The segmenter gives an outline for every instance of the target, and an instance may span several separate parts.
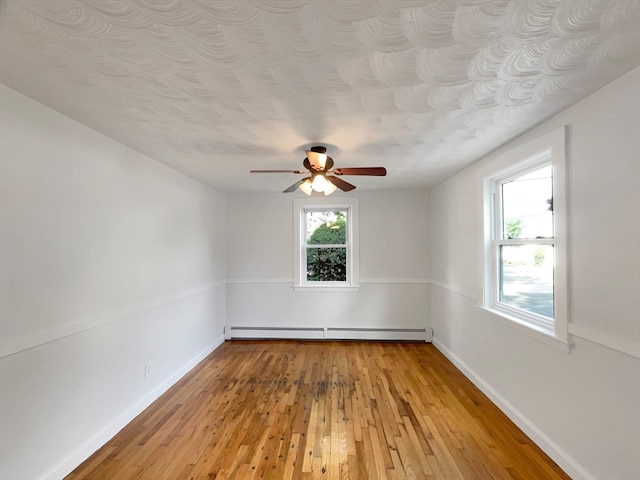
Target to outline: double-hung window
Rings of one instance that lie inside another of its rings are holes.
[[[294,199],[294,229],[295,233],[294,286],[304,288],[337,289],[358,287],[357,257],[357,199],[317,199]]]
[[[566,217],[564,177],[564,131],[555,134],[510,153],[491,174],[484,178],[484,278],[483,307],[506,320],[566,343],[567,335],[566,251],[565,246]]]

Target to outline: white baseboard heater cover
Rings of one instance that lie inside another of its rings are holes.
[[[299,339],[322,340],[362,340],[395,341],[417,341],[432,342],[432,329],[386,328],[335,328],[323,327],[312,328],[264,327],[242,327],[226,326],[225,331],[225,339],[229,340],[236,339]]]

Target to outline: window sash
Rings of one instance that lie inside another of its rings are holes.
[[[554,239],[497,239],[492,242],[492,252],[493,262],[492,277],[493,283],[491,303],[489,307],[506,314],[510,317],[520,318],[528,324],[532,324],[547,333],[553,333],[555,320],[556,289],[555,272],[555,266],[553,273],[552,294],[554,309],[553,317],[544,316],[533,311],[511,305],[503,300],[505,285],[503,275],[501,248],[504,246],[516,246],[539,245],[550,246],[554,248],[554,258],[555,256],[555,243]]]
[[[350,229],[351,215],[350,209],[346,208],[330,208],[326,207],[302,208],[302,218],[304,226],[303,237],[303,254],[301,259],[302,267],[302,278],[303,284],[323,286],[324,285],[341,285],[350,284],[351,273],[350,262]],[[307,234],[307,213],[312,212],[334,212],[332,211],[344,212],[346,217],[345,228],[345,243],[321,244],[314,244],[308,243]],[[344,249],[346,254],[345,263],[345,280],[315,280],[309,279],[309,266],[307,262],[309,249]]]

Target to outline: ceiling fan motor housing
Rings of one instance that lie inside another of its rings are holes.
[[[318,153],[325,154],[326,152],[326,147],[322,146],[314,146],[310,148],[310,151]]]

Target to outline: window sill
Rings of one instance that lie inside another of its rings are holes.
[[[295,291],[314,292],[357,292],[359,289],[359,285],[337,285],[336,284],[323,286],[321,285],[294,285],[293,288]]]
[[[526,323],[522,320],[499,311],[482,306],[478,306],[481,310],[488,317],[499,323],[519,332],[533,339],[552,347],[553,348],[567,354],[571,353],[572,344],[568,341],[556,337],[551,333],[535,326]]]

